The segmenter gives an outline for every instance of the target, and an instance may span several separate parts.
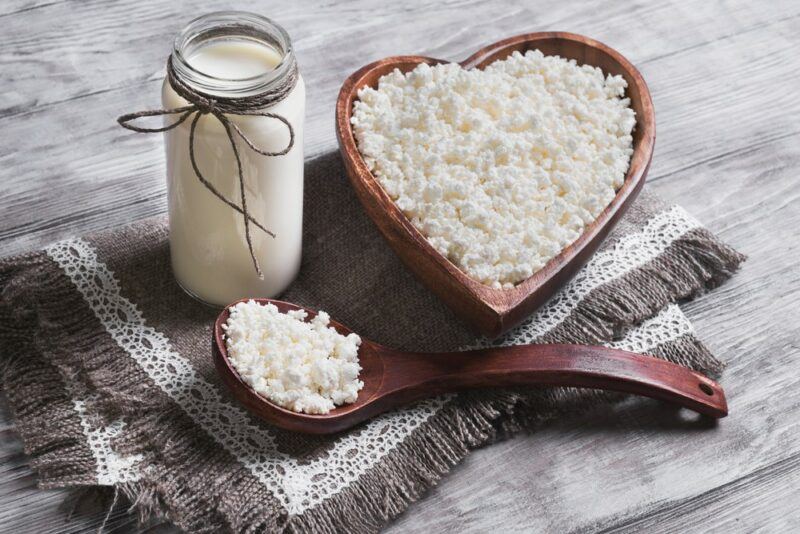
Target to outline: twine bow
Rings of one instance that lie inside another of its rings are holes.
[[[263,274],[253,248],[250,227],[251,223],[273,238],[275,234],[266,228],[248,213],[243,171],[239,150],[235,141],[234,135],[240,137],[250,149],[261,155],[270,157],[286,155],[292,148],[295,140],[294,129],[287,119],[281,115],[260,110],[285,98],[297,83],[297,69],[295,64],[291,71],[276,84],[263,92],[250,96],[232,98],[215,96],[199,91],[183,82],[175,73],[171,56],[167,63],[167,76],[170,84],[177,94],[189,102],[189,105],[177,108],[149,110],[122,115],[116,120],[122,127],[140,133],[155,133],[167,131],[177,127],[194,115],[190,125],[189,144],[189,152],[191,164],[198,179],[210,192],[234,210],[243,215],[246,240],[256,273],[263,279]],[[228,199],[211,184],[203,175],[196,162],[194,146],[196,127],[200,117],[207,114],[216,118],[223,126],[230,141],[236,163],[241,197],[241,206]],[[257,147],[227,115],[261,116],[278,120],[288,128],[290,138],[287,147],[277,152],[266,151]],[[130,123],[136,119],[163,115],[179,115],[177,120],[163,127],[157,128],[144,128]]]

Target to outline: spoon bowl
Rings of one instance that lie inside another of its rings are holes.
[[[670,402],[713,418],[725,417],[728,412],[724,391],[716,382],[695,371],[657,358],[599,346],[565,345],[523,345],[456,352],[428,353],[399,351],[362,338],[358,356],[362,369],[359,378],[365,383],[355,402],[338,407],[326,414],[305,414],[282,408],[257,393],[240,376],[228,358],[223,326],[228,320],[230,307],[242,301],[254,300],[260,304],[272,303],[282,312],[304,309],[312,319],[318,312],[291,303],[268,299],[243,299],[225,308],[215,321],[212,346],[216,368],[222,380],[236,398],[257,417],[284,429],[313,434],[329,434],[345,430],[382,413],[431,396],[478,388],[533,386],[572,386],[630,393]],[[332,319],[329,324],[343,335],[353,333],[350,329]]]

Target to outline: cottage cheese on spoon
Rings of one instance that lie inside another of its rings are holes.
[[[555,56],[546,56],[536,49],[523,55],[518,52],[481,70],[464,70],[458,64],[420,65],[406,75],[397,70],[380,78],[378,89],[363,88],[353,108],[352,125],[363,159],[391,198],[437,250],[474,279],[495,288],[509,288],[532,275],[576,239],[612,200],[623,183],[631,155],[635,115],[624,95],[627,84],[621,76],[605,76],[600,69]]]
[[[361,369],[357,355],[361,340],[354,332],[344,337],[329,325],[329,315],[321,310],[310,322],[304,309],[282,313],[272,304],[262,305],[255,301],[239,302],[230,308],[230,315],[224,327],[228,358],[243,380],[257,392],[279,406],[298,412],[313,414],[325,414],[339,405],[354,402],[364,384],[358,377]]]

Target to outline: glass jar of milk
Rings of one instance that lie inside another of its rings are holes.
[[[235,136],[243,173],[247,209],[252,218],[273,233],[274,237],[251,224],[250,231],[253,251],[264,276],[257,275],[246,239],[243,215],[221,200],[198,178],[190,158],[189,137],[193,117],[165,132],[171,262],[175,277],[184,290],[201,301],[218,306],[246,297],[275,297],[294,280],[300,267],[303,207],[303,127],[305,108],[305,89],[303,80],[296,71],[296,62],[290,38],[284,29],[267,18],[245,12],[219,12],[195,19],[176,37],[171,57],[174,75],[181,83],[203,94],[225,98],[240,98],[265,92],[296,75],[296,84],[282,99],[259,111],[280,115],[292,125],[294,140],[291,150],[282,156],[265,156],[250,149],[241,137]],[[194,144],[195,161],[202,175],[222,196],[241,207],[242,200],[236,159],[224,126],[214,115],[206,113],[200,116],[196,125]],[[289,145],[290,131],[282,121],[262,116],[226,114],[231,123],[239,128],[251,143],[262,151],[279,152]],[[173,90],[168,78],[163,85],[162,97],[164,109],[178,108],[189,104]]]

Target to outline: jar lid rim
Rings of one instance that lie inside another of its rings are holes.
[[[271,19],[255,13],[244,11],[218,11],[203,15],[192,20],[182,29],[173,41],[172,57],[176,72],[184,81],[206,92],[235,95],[243,93],[260,92],[285,76],[296,67],[293,46],[288,32],[280,25]],[[200,71],[191,64],[186,53],[186,49],[212,38],[218,38],[225,35],[242,37],[260,41],[274,49],[281,55],[281,61],[272,69],[249,77],[239,78],[227,78],[213,75]]]

